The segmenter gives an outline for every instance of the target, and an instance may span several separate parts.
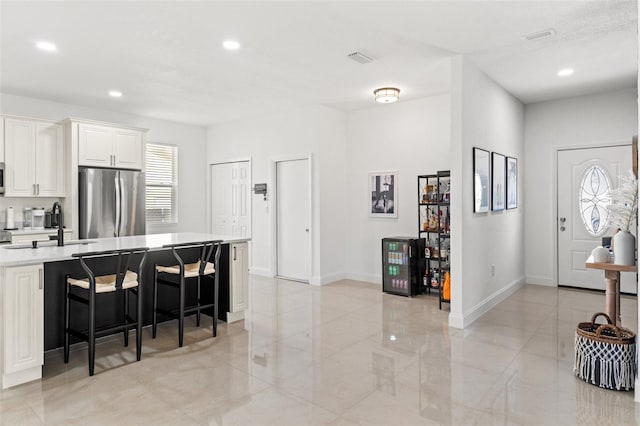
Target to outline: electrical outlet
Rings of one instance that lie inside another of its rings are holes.
[[[493,263],[490,268],[491,277],[495,277],[495,266]]]

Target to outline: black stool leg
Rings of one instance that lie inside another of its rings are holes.
[[[197,293],[197,306],[198,308],[196,312],[196,324],[198,328],[200,325],[201,314],[199,308],[201,304],[201,277],[199,274],[197,278],[198,281],[197,286],[198,284]]]
[[[89,295],[88,314],[89,318],[88,325],[88,353],[89,373],[90,377],[94,375],[95,347],[96,337],[95,335],[96,331],[95,326],[95,296],[96,296],[94,292],[89,291]]]
[[[136,356],[138,362],[141,358],[142,340],[142,325],[143,321],[142,312],[143,311],[142,306],[142,297],[141,284],[139,284],[137,288],[137,295],[136,330]]]
[[[70,289],[70,285],[68,281],[70,277],[69,275],[65,275],[65,298],[64,313],[65,317],[64,324],[64,363],[69,363],[69,335],[70,311],[69,313],[70,303],[69,295]]]
[[[185,300],[185,279],[184,275],[180,277],[179,300],[179,347],[183,347],[184,327]]]
[[[214,278],[214,302],[213,325],[213,337],[217,337],[217,329],[218,311],[219,285],[218,266],[216,266],[216,270]]]
[[[128,323],[129,301],[129,290],[125,290],[123,291],[124,295],[124,326],[125,324],[124,333],[124,346],[128,348],[129,340],[129,330]]]
[[[154,275],[153,292],[153,296],[152,329],[152,338],[155,339],[157,332],[157,313],[158,291],[158,278],[157,265],[154,264]]]

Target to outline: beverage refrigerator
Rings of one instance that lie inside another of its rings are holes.
[[[425,264],[424,260],[425,246],[425,238],[401,237],[390,237],[382,239],[382,247],[383,291],[387,293],[412,297],[420,293],[424,271]]]

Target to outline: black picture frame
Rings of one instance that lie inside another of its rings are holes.
[[[474,208],[474,213],[485,213],[489,211],[490,195],[490,155],[489,151],[475,147],[473,149],[473,188],[474,200],[473,204]]]
[[[517,185],[518,177],[518,173],[517,158],[511,157],[507,157],[506,162],[506,209],[517,209],[518,193],[518,189]]]
[[[492,207],[492,211],[501,211],[505,210],[506,202],[506,157],[503,155],[492,151],[491,166],[491,177],[492,189],[491,193]]]

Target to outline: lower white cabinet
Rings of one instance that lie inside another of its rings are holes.
[[[230,243],[229,261],[230,267],[230,312],[227,313],[228,322],[233,322],[244,318],[244,312],[248,307],[248,242]]]
[[[44,361],[44,311],[43,264],[15,267],[8,267],[4,269],[2,288],[2,318],[3,326],[2,349],[3,362],[2,369],[2,387],[5,388],[40,378]]]

